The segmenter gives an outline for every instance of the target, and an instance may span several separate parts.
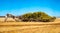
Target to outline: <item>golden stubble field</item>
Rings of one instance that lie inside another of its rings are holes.
[[[8,18],[7,22],[4,22],[4,18],[0,18],[0,33],[60,33],[60,18],[58,18],[53,22],[15,22],[15,20],[11,18]]]

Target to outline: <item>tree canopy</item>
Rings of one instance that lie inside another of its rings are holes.
[[[48,22],[53,21],[57,18],[56,17],[52,17],[47,14],[43,12],[35,12],[33,13],[27,13],[23,15],[22,14],[23,21],[39,21]]]

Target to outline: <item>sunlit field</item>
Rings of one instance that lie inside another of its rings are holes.
[[[10,18],[7,19],[7,22],[4,22],[4,18],[0,18],[0,33],[60,33],[60,18],[58,18],[53,22],[16,22],[14,19]]]

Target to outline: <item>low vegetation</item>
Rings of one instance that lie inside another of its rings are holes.
[[[26,22],[28,21],[32,22],[30,21],[39,22],[51,22],[55,20],[57,18],[55,17],[49,16],[49,15],[43,12],[36,12],[32,13],[27,13],[23,15],[22,15],[19,17],[21,20]]]

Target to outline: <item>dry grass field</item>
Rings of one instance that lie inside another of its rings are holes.
[[[0,33],[60,33],[60,18],[58,18],[53,22],[14,22],[16,21],[11,18],[8,18],[7,22],[4,22],[4,18],[0,18]]]

